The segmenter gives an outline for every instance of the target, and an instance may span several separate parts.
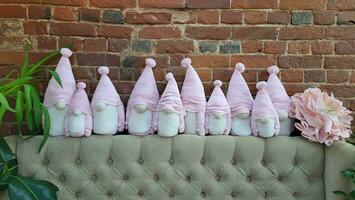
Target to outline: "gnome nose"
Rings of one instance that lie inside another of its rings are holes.
[[[280,122],[281,121],[286,120],[288,117],[288,113],[284,111],[279,111],[281,112],[278,112]]]
[[[139,113],[142,113],[146,111],[147,110],[147,106],[142,104],[137,105],[135,106],[135,110]]]
[[[82,113],[81,112],[80,110],[76,108],[76,109],[73,110],[73,114],[74,116],[78,116]]]
[[[264,124],[268,123],[269,121],[269,117],[265,116],[263,116],[260,118],[260,122]]]
[[[245,112],[238,114],[238,117],[242,119],[245,119],[249,117],[250,116],[250,112]]]
[[[106,104],[102,102],[98,102],[95,106],[95,108],[94,106],[95,111],[99,112],[104,110],[106,106]]]
[[[65,102],[62,100],[58,100],[56,104],[57,109],[62,110],[65,108]]]
[[[163,111],[165,114],[169,114],[173,113],[173,108],[170,106],[166,106],[163,110]]]
[[[222,112],[216,112],[213,114],[216,119],[219,119],[223,117],[224,113]]]

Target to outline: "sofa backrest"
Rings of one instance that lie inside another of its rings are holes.
[[[203,137],[188,135],[181,135],[171,138],[162,138],[156,135],[143,137],[128,135],[116,136],[93,136],[83,139],[56,137],[50,138],[42,153],[37,154],[37,149],[42,137],[34,137],[33,139],[17,144],[17,151],[20,174],[50,181],[59,187],[59,199],[85,199],[92,200],[111,199],[134,200],[138,199],[163,200],[171,198],[180,200],[209,199],[219,200],[224,199],[243,199],[247,200],[278,199],[282,200],[289,199],[320,200],[324,199],[324,185],[323,181],[324,161],[324,150],[322,145],[311,143],[300,137],[284,137],[280,136],[267,139],[252,137],[213,136]]]

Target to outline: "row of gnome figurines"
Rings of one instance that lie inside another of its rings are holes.
[[[74,137],[90,136],[92,132],[99,134],[107,134],[112,135],[127,129],[130,134],[139,135],[145,135],[152,134],[157,131],[160,136],[171,137],[180,133],[195,134],[203,136],[207,134],[217,135],[222,134],[240,135],[244,136],[251,135],[265,137],[271,137],[275,135],[290,135],[293,129],[293,120],[287,115],[291,105],[291,101],[277,75],[279,71],[278,66],[271,66],[268,70],[270,75],[267,81],[258,82],[256,86],[258,91],[254,100],[248,86],[242,74],[245,70],[245,65],[237,63],[231,78],[226,97],[221,88],[222,82],[217,79],[214,83],[215,87],[208,101],[206,101],[203,85],[189,58],[182,59],[181,65],[186,71],[184,82],[180,94],[178,86],[171,72],[166,75],[167,85],[160,98],[152,69],[156,66],[155,60],[150,58],[146,59],[146,65],[135,85],[128,101],[126,112],[114,85],[108,76],[109,71],[108,67],[101,67],[97,70],[101,77],[90,104],[85,88],[85,83],[80,82],[76,85],[69,58],[72,54],[71,49],[63,48],[61,52],[62,56],[55,70],[61,78],[62,86],[60,86],[52,76],[47,87],[43,103],[48,109],[51,121],[50,135],[55,136],[63,135]]]

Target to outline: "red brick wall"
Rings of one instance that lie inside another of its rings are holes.
[[[72,43],[75,53],[71,60],[76,78],[88,82],[90,94],[94,90],[98,79],[97,66],[106,65],[111,69],[110,75],[116,84],[119,92],[126,100],[144,64],[144,57],[154,57],[159,65],[154,70],[160,89],[164,89],[164,74],[171,70],[179,82],[183,81],[184,70],[178,65],[184,56],[191,57],[194,65],[205,84],[207,95],[212,91],[212,80],[219,79],[227,83],[236,62],[244,62],[247,67],[246,78],[254,94],[255,82],[267,79],[266,67],[276,63],[281,69],[280,77],[290,95],[301,91],[310,86],[318,86],[336,95],[344,101],[345,105],[355,110],[355,41],[355,0],[0,0],[0,77],[18,66],[22,61],[22,40],[27,36],[32,43],[31,56],[35,59],[49,51]],[[16,133],[12,124],[13,118],[9,116],[6,123],[1,127],[3,133]],[[43,80],[48,79],[48,74],[43,74]],[[46,82],[41,83],[43,93]]]

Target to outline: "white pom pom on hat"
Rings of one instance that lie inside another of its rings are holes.
[[[77,84],[77,88],[80,89],[85,89],[86,87],[86,83],[84,82],[78,82]]]
[[[245,70],[245,65],[241,63],[237,63],[235,66],[236,70],[240,73],[243,73]]]
[[[72,55],[72,51],[68,48],[61,48],[60,52],[62,56],[68,58]]]
[[[215,80],[214,82],[214,86],[219,87],[223,86],[222,85],[222,82],[219,80]]]
[[[193,61],[189,58],[185,58],[181,61],[181,66],[184,68],[188,68],[186,67],[191,66],[192,62]]]
[[[156,65],[156,61],[155,60],[151,58],[148,58],[144,61],[146,62],[146,66],[149,67],[154,68]]]
[[[101,66],[100,68],[99,66],[98,73],[101,75],[107,75],[109,72],[109,68],[105,66]]]
[[[167,81],[171,81],[174,77],[172,73],[170,72],[166,74],[166,79]]]
[[[256,84],[256,88],[259,90],[266,88],[267,84],[265,81],[261,81]]]
[[[268,73],[270,74],[274,74],[272,73],[277,74],[278,74],[280,70],[279,71],[279,67],[278,67],[274,65],[275,66],[270,66],[268,69]]]

